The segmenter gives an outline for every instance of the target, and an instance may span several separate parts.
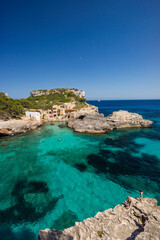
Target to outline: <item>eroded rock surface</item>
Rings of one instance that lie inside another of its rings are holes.
[[[127,111],[120,110],[115,112],[114,112],[106,118],[107,121],[112,127],[118,129],[116,128],[133,127],[149,127],[149,126],[154,123],[152,121],[143,119],[144,118],[140,115],[136,113],[131,113]]]
[[[89,218],[81,222],[76,222],[75,226],[68,228],[63,231],[49,230],[51,229],[41,230],[39,234],[38,240],[99,240],[97,239],[108,240],[160,240],[160,207],[157,206],[157,201],[154,199],[146,198],[142,199],[142,202],[138,199],[131,198],[132,202],[130,206],[126,206],[127,202],[117,206],[113,209],[109,209],[103,212],[99,212],[94,218]],[[143,227],[140,219],[142,215],[147,216],[149,220],[146,224],[144,228]]]
[[[88,114],[88,113],[84,115],[82,115],[77,119],[68,122],[68,127],[73,128],[74,130],[74,131],[82,133],[104,133],[112,130],[114,128],[110,126],[106,120],[106,119],[103,114],[96,113],[92,114]]]
[[[135,113],[131,113],[127,111],[125,111],[119,110],[121,111],[114,112],[110,115],[108,117],[104,117],[104,115],[95,112],[90,114],[91,113],[84,113],[82,118],[79,117],[68,122],[68,127],[73,128],[75,132],[88,133],[105,133],[110,131],[114,129],[130,127],[150,127],[153,122],[149,120],[145,120],[141,115]]]
[[[14,135],[19,133],[23,133],[30,130],[33,130],[42,125],[42,123],[36,120],[30,120],[26,118],[25,118],[21,120],[12,120],[4,121],[0,121],[0,136]]]
[[[81,98],[85,98],[85,92],[81,90],[80,92],[78,89],[74,89],[64,88],[65,89],[61,88],[60,89],[56,89],[42,90],[35,90],[30,92],[30,94],[32,97],[37,96],[47,95],[56,93],[65,94],[65,92],[72,92],[77,96]]]

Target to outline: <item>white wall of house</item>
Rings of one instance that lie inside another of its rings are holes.
[[[25,113],[27,117],[34,118],[38,121],[40,121],[40,116],[41,116],[39,112],[36,112],[26,111],[26,113]]]

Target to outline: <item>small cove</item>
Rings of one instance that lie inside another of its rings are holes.
[[[106,135],[101,135],[97,136],[74,133],[71,129],[58,127],[59,124],[51,125],[47,124],[40,129],[23,135],[18,135],[13,137],[0,139],[0,226],[1,236],[7,240],[33,239],[37,239],[39,229],[54,228],[62,230],[67,227],[74,225],[75,221],[83,221],[85,218],[92,217],[99,211],[103,211],[116,205],[123,202],[128,196],[139,197],[138,189],[142,189],[144,193],[144,197],[153,197],[160,201],[160,150],[160,133],[159,129],[160,119],[160,100],[147,100],[145,101],[114,101],[88,102],[99,107],[99,111],[107,115],[114,111],[121,109],[139,113],[145,118],[155,122],[152,128],[148,129],[126,129],[116,130]]]

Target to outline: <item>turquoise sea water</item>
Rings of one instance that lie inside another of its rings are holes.
[[[51,125],[47,124],[39,129],[23,135],[19,135],[0,139],[0,235],[2,239],[11,240],[24,240],[37,239],[38,233],[40,229],[53,228],[62,230],[73,225],[77,221],[82,221],[86,218],[94,216],[98,211],[102,211],[123,202],[128,196],[139,197],[139,189],[143,189],[144,197],[154,197],[160,201],[160,100],[150,101],[113,101],[89,102],[99,107],[99,111],[107,115],[116,110],[123,109],[142,114],[144,118],[150,119],[154,121],[153,127],[148,129],[137,128],[131,129],[116,130],[106,135],[101,135],[97,136],[74,133],[71,129],[65,128],[59,128],[59,124]]]

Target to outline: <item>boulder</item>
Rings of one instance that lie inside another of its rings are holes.
[[[60,128],[66,128],[67,127],[67,123],[66,122],[59,125],[57,126]]]

